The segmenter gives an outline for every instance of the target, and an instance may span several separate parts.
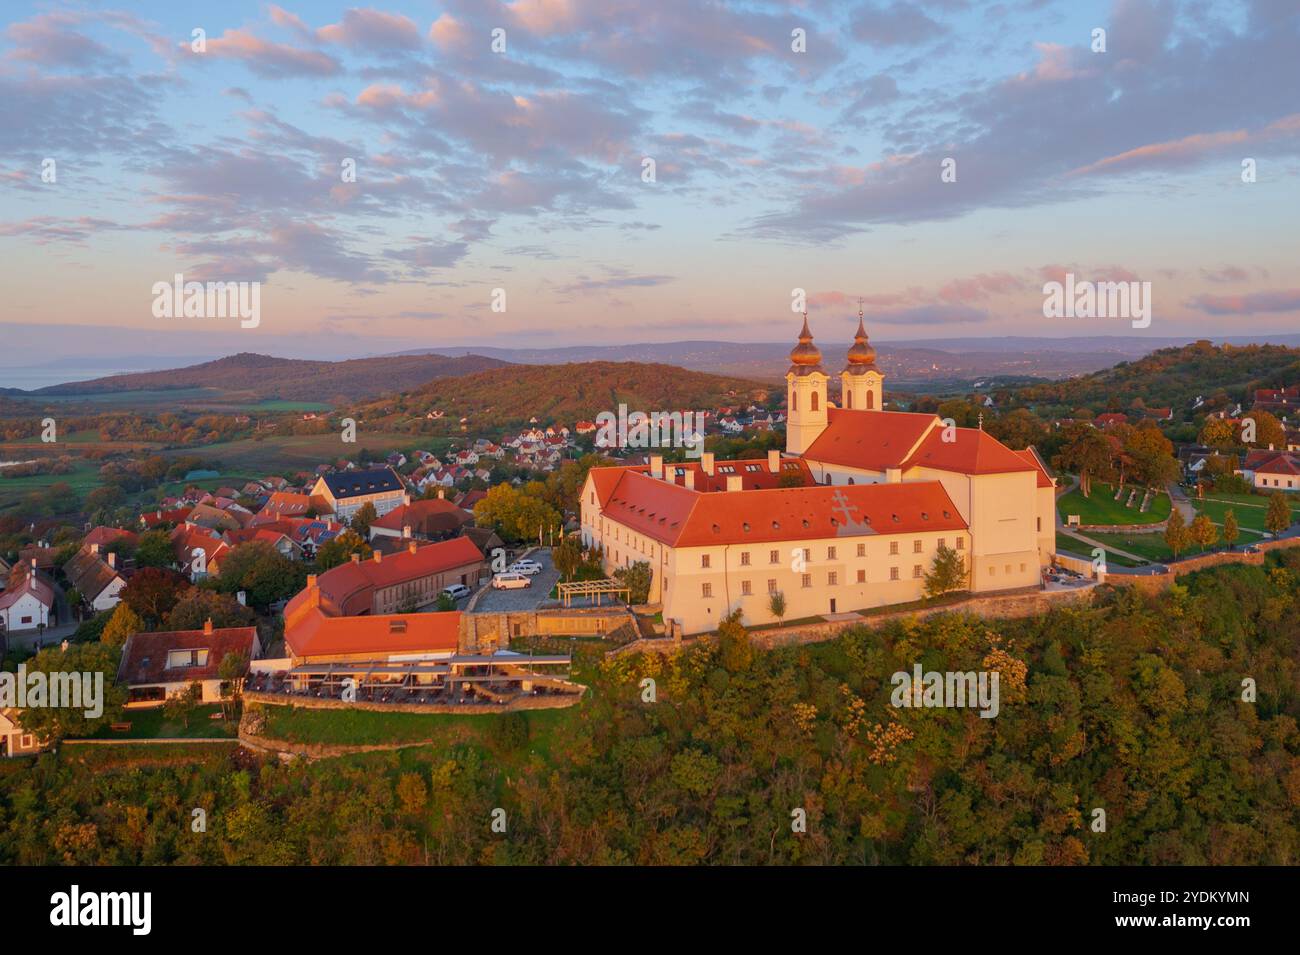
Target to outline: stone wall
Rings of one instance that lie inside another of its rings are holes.
[[[1273,540],[1250,545],[1258,552],[1250,553],[1241,551],[1229,552],[1217,552],[1167,565],[1168,569],[1165,573],[1144,575],[1112,574],[1107,577],[1110,584],[1134,586],[1148,593],[1156,593],[1167,589],[1180,576],[1211,567],[1227,564],[1241,564],[1259,567],[1265,563],[1267,551],[1300,546],[1300,537],[1281,540]]]
[[[512,638],[527,636],[608,636],[629,627],[635,635],[635,619],[625,607],[613,608],[589,608],[555,609],[491,613],[467,613],[462,616],[460,644],[463,653],[484,653],[507,648]]]
[[[565,708],[577,704],[585,694],[586,687],[580,684],[573,684],[580,691],[565,695],[521,696],[506,704],[493,706],[479,705],[393,703],[377,703],[362,701],[350,703],[334,699],[303,697],[288,698],[284,695],[245,691],[243,697],[246,702],[306,709],[360,710],[430,714],[489,715],[520,711]]]

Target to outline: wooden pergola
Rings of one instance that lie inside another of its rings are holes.
[[[630,587],[612,578],[598,579],[557,584],[557,594],[562,600],[565,607],[570,607],[572,598],[595,597],[597,607],[601,605],[601,599],[603,595],[614,595],[621,594],[625,595],[625,601],[630,603]]]

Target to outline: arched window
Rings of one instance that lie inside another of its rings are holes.
[[[790,411],[798,411],[797,390],[792,389],[790,395]]]
[[[846,407],[850,409],[853,407],[852,390],[846,390],[844,394],[845,394]]]
[[[868,389],[866,393],[866,410],[874,410],[874,390]]]
[[[818,402],[819,395],[817,391],[813,390],[811,394],[811,403],[810,410],[815,411],[819,410],[819,400]]]

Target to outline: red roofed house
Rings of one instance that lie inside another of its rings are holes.
[[[371,542],[380,537],[399,538],[411,538],[423,540],[441,540],[456,536],[464,525],[473,522],[473,514],[442,498],[433,498],[415,501],[400,506],[372,522],[370,526],[369,535]]]
[[[1241,471],[1251,476],[1257,489],[1272,491],[1300,491],[1300,456],[1288,452],[1255,450],[1249,453]]]
[[[663,603],[663,616],[689,634],[714,630],[723,617],[738,609],[748,624],[771,622],[770,594],[784,594],[787,620],[918,600],[940,545],[962,554],[972,592],[983,592],[1040,586],[1040,567],[1050,563],[1055,547],[1054,481],[1035,451],[1013,451],[980,429],[946,427],[937,416],[883,411],[882,378],[861,322],[841,378],[844,408],[828,404],[826,375],[806,322],[787,374],[787,455],[772,451],[766,460],[716,462],[706,453],[698,464],[667,464],[654,455],[647,466],[592,468],[581,493],[581,533],[585,544],[602,546],[607,573],[643,560],[652,566],[651,601]]]
[[[219,574],[221,561],[231,548],[225,541],[213,536],[213,532],[186,524],[179,526],[172,531],[171,540],[177,563],[192,582],[197,582],[209,575],[215,576]]]
[[[266,504],[258,511],[253,520],[253,524],[258,524],[290,517],[304,517],[312,507],[310,495],[281,491],[271,494]]]
[[[256,627],[214,629],[209,619],[202,630],[136,633],[128,638],[123,648],[117,679],[128,687],[128,705],[150,706],[162,704],[168,697],[180,694],[195,681],[202,686],[202,702],[218,702],[230,695],[230,688],[220,676],[221,662],[228,653],[241,653],[250,661],[260,656],[261,648]]]
[[[26,571],[19,567],[10,575],[8,587],[0,593],[0,628],[8,632],[35,629],[42,625],[48,626],[55,599],[53,588],[40,577],[36,564],[32,563]]]
[[[1098,427],[1104,428],[1114,424],[1124,424],[1128,423],[1128,418],[1126,414],[1120,413],[1105,413],[1097,416],[1094,423]]]

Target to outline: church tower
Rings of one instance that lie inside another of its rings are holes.
[[[813,343],[805,311],[803,327],[797,344],[790,353],[791,365],[786,374],[787,388],[787,453],[803,454],[827,426],[827,386],[829,377],[822,368],[820,352]]]
[[[883,376],[875,364],[876,353],[874,348],[869,344],[860,308],[858,329],[855,335],[855,342],[847,352],[847,364],[841,375],[842,392],[841,399],[842,408],[854,410],[883,410]]]

